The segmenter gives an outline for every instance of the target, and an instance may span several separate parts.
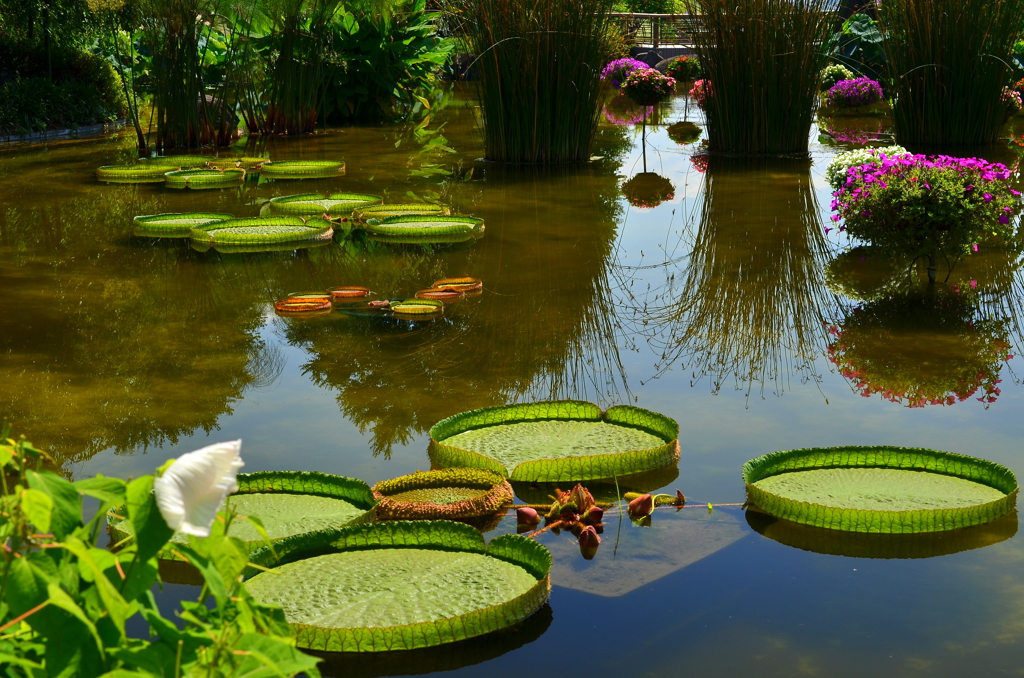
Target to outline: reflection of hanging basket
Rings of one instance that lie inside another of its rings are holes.
[[[674,142],[681,145],[691,144],[696,142],[700,138],[702,131],[701,127],[689,121],[680,121],[666,127],[666,130],[670,139]]]
[[[618,94],[610,99],[603,109],[603,114],[606,120],[615,125],[625,126],[639,124],[650,117],[654,110],[652,106],[640,106],[631,99],[623,94]]]
[[[645,172],[636,175],[622,184],[621,191],[631,205],[642,208],[653,208],[665,201],[673,199],[675,189],[673,184],[666,178],[651,172]]]
[[[977,317],[977,306],[966,292],[937,292],[925,295],[899,295],[872,301],[853,310],[842,323],[829,327],[831,342],[827,349],[829,358],[862,396],[881,395],[884,399],[911,407],[930,405],[951,405],[983,392],[977,399],[987,405],[1000,395],[998,376],[1002,361],[1010,359],[1010,345],[1004,321]]]

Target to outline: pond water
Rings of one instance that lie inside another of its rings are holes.
[[[863,303],[842,295],[844,272],[874,264],[846,254],[846,269],[830,263],[850,244],[825,231],[830,199],[823,168],[837,151],[857,146],[812,133],[812,160],[701,160],[699,142],[675,144],[667,125],[701,115],[682,95],[664,104],[642,128],[602,123],[597,152],[605,158],[575,169],[510,168],[485,164],[468,97],[459,96],[433,120],[455,153],[432,153],[398,125],[336,129],[312,138],[253,142],[244,150],[278,159],[345,159],[348,173],[328,180],[247,182],[243,188],[198,191],[98,184],[93,170],[133,158],[132,135],[0,150],[0,408],[33,442],[53,452],[67,477],[140,475],[176,455],[216,441],[242,438],[245,470],[316,470],[376,481],[427,468],[427,429],[443,417],[478,407],[553,398],[636,404],[674,417],[681,425],[679,466],[635,480],[636,490],[684,491],[687,508],[657,510],[649,527],[638,527],[608,511],[602,545],[593,561],[583,561],[570,534],[541,535],[555,557],[551,603],[518,628],[438,650],[328,660],[326,675],[403,675],[445,671],[460,675],[517,676],[540,667],[586,675],[941,676],[1013,674],[1024,664],[1024,542],[1013,514],[985,527],[915,541],[842,535],[777,523],[756,512],[743,513],[742,463],[768,452],[804,447],[883,444],[934,448],[992,459],[1024,476],[1024,396],[1015,358],[1005,362],[984,351],[1021,352],[1017,312],[1024,299],[1016,259],[985,250],[955,268],[948,283],[980,292],[942,318],[927,296]],[[474,243],[434,247],[385,245],[349,238],[307,251],[243,255],[194,252],[186,241],[133,238],[133,215],[199,210],[255,217],[270,196],[337,191],[384,194],[392,201],[437,197],[486,221],[486,235]],[[451,304],[441,320],[419,323],[342,315],[295,319],[275,317],[272,304],[290,292],[360,284],[390,296],[408,296],[439,278],[470,275],[484,279],[483,295]],[[848,120],[822,125],[853,142],[891,132],[884,119]],[[905,386],[918,395],[963,391],[966,382],[977,390],[962,402],[908,407],[892,394]],[[167,585],[161,603],[196,594],[190,587]],[[836,351],[839,336],[858,337],[859,356]],[[1012,163],[1014,153],[998,147],[987,158]],[[430,176],[434,164],[454,168],[451,177]],[[993,403],[978,402],[987,387],[1001,389]],[[620,109],[607,117],[622,122],[636,116]],[[516,528],[508,519],[486,538]]]

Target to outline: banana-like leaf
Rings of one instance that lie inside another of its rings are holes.
[[[208,242],[220,248],[221,245],[246,245],[292,243],[301,243],[307,241],[328,241],[334,232],[330,221],[319,218],[314,218],[303,221],[300,217],[251,217],[210,223],[191,230],[191,240]]]
[[[377,224],[371,221],[365,224],[365,229],[370,233],[381,236],[398,236],[429,237],[481,233],[484,227],[482,219],[465,216],[425,215],[390,216]]]
[[[98,180],[109,183],[123,183],[127,184],[148,183],[158,183],[166,181],[164,176],[167,171],[167,167],[161,166],[133,165],[119,165],[117,166],[100,166],[96,171]]]
[[[239,490],[228,499],[235,511],[241,516],[253,515],[261,520],[271,540],[276,541],[313,531],[358,524],[372,520],[372,510],[376,500],[368,485],[361,480],[316,472],[269,471],[237,475]],[[240,538],[251,551],[262,547],[266,542],[250,522],[240,517],[230,526],[229,535]],[[118,541],[133,536],[132,524],[116,517],[116,510],[108,514],[108,524],[113,540]],[[187,543],[187,538],[180,533],[174,535],[168,545],[159,554],[159,558],[181,560],[173,553],[175,543]]]
[[[263,177],[278,179],[297,179],[332,176],[345,173],[345,163],[337,161],[272,161],[263,163],[261,169]]]
[[[1018,531],[1018,518],[1016,512],[1011,512],[990,522],[952,531],[928,532],[913,534],[883,534],[835,530],[805,525],[774,517],[751,505],[744,513],[750,528],[768,538],[791,547],[822,554],[861,558],[890,559],[919,559],[941,556],[984,547],[1013,538]]]
[[[273,211],[281,213],[308,214],[322,213],[335,214],[348,214],[354,208],[380,204],[382,197],[370,194],[340,193],[332,194],[329,198],[317,193],[309,193],[276,197],[269,201],[270,206]]]
[[[378,519],[394,520],[399,519],[443,519],[452,520],[493,515],[504,510],[513,500],[514,494],[511,486],[501,475],[482,469],[453,468],[414,473],[378,483],[372,488],[374,496],[379,502],[374,512]]]
[[[614,406],[603,413],[597,405],[581,401],[548,401],[481,409],[458,414],[436,423],[430,430],[431,440],[429,454],[433,467],[469,467],[489,469],[515,481],[544,482],[566,482],[608,478],[660,468],[677,462],[679,457],[678,424],[666,416],[640,408],[629,406]]]
[[[360,525],[299,535],[275,543],[274,552],[264,547],[250,555],[251,562],[274,570],[252,576],[257,570],[250,568],[247,589],[259,602],[281,606],[290,625],[295,629],[297,647],[323,651],[378,652],[423,648],[468,639],[517,624],[542,607],[550,592],[551,553],[536,541],[517,535],[502,535],[485,546],[482,535],[470,526],[448,521],[395,521]]]
[[[445,206],[428,203],[410,203],[406,204],[393,204],[381,205],[358,208],[353,210],[352,217],[357,220],[366,220],[372,218],[381,220],[396,216],[443,215],[451,214],[449,208]]]
[[[184,169],[205,167],[217,159],[207,156],[195,156],[180,155],[176,156],[162,156],[151,158],[140,158],[142,165],[157,166],[163,167],[165,172],[172,168],[177,168]]]
[[[990,522],[1014,509],[1018,492],[1017,481],[1012,471],[997,463],[962,455],[921,448],[875,447],[839,447],[802,449],[771,453],[747,462],[742,469],[749,502],[771,515],[795,522],[830,529],[872,533],[912,534],[956,529]]]
[[[246,174],[245,169],[229,169],[225,170],[209,169],[188,169],[165,172],[165,186],[173,188],[190,188],[195,189],[218,188],[238,184],[244,181]]]
[[[134,217],[133,233],[136,235],[152,237],[171,237],[178,238],[189,237],[192,228],[216,221],[221,221],[232,219],[234,215],[220,213],[192,212],[190,213],[166,213],[151,215],[142,215]]]

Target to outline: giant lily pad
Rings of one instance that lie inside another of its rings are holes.
[[[438,215],[449,215],[449,210],[446,206],[427,203],[407,203],[405,204],[393,204],[362,207],[353,210],[352,217],[358,220],[365,220],[373,218],[381,220],[395,216]]]
[[[473,410],[455,415],[435,424],[431,429],[430,457],[434,467],[472,467],[489,469],[517,481],[544,482],[560,482],[607,478],[659,468],[678,461],[678,424],[668,417],[640,408],[629,406],[615,406],[603,413],[597,405],[581,401],[550,401]]]
[[[331,238],[333,230],[330,222],[319,218],[304,220],[298,217],[252,217],[208,223],[191,231],[191,238],[195,241],[208,242],[215,246],[226,245],[259,245],[289,243],[301,243],[311,241],[325,241]]]
[[[223,221],[234,218],[232,214],[200,212],[190,213],[166,213],[151,215],[141,215],[134,218],[133,234],[152,237],[181,238],[189,236],[192,228],[214,222]]]
[[[317,193],[309,193],[277,197],[270,199],[270,206],[273,211],[283,213],[305,214],[322,213],[348,214],[355,208],[379,204],[382,200],[381,196],[369,194],[341,193],[332,194],[329,198]]]
[[[538,610],[549,596],[550,552],[535,541],[516,535],[502,535],[485,546],[482,536],[473,527],[449,521],[394,521],[303,534],[277,542],[273,550],[264,547],[251,554],[251,562],[274,571],[257,574],[247,581],[247,591],[262,603],[281,606],[290,625],[295,629],[297,647],[323,651],[374,652],[417,649],[463,640],[517,624]]]
[[[445,519],[449,520],[487,516],[503,511],[513,500],[513,489],[502,476],[486,470],[460,468],[420,472],[377,483],[372,489],[375,499],[380,500],[374,512],[379,519]]]
[[[375,219],[366,222],[365,229],[370,233],[381,236],[411,236],[419,238],[425,237],[446,236],[480,233],[484,228],[482,219],[464,216],[426,215],[391,216],[379,222]]]
[[[278,179],[299,179],[332,176],[345,173],[345,163],[337,161],[272,161],[261,164],[262,177]]]
[[[316,472],[270,471],[237,475],[239,490],[229,500],[234,510],[242,516],[251,515],[261,519],[272,541],[323,529],[342,527],[372,520],[372,510],[375,500],[367,484],[361,480]],[[252,551],[266,543],[249,521],[239,518],[230,525],[229,534],[243,540]],[[117,542],[135,535],[130,522],[121,520],[111,513],[107,520],[113,537]],[[187,536],[178,532],[160,554],[160,558],[181,559],[173,553],[175,543],[187,543]]]
[[[144,165],[163,167],[165,172],[173,168],[185,169],[206,167],[210,162],[216,159],[208,156],[199,156],[177,155],[175,156],[161,156],[150,158],[144,158],[140,159]]]
[[[772,453],[747,462],[742,469],[749,502],[775,517],[824,528],[858,532],[908,534],[949,530],[987,523],[1014,509],[1018,488],[1014,473],[1002,465],[968,456],[920,448],[864,447],[803,449]]]
[[[159,183],[164,182],[168,168],[164,166],[134,165],[120,165],[116,166],[102,166],[96,169],[97,180],[109,183],[135,184],[142,183]]]
[[[247,172],[243,169],[229,169],[225,170],[211,169],[188,169],[165,172],[165,186],[173,188],[186,188],[199,189],[220,188],[235,185],[244,181]]]

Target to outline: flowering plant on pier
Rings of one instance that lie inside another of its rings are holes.
[[[899,255],[912,257],[929,256],[933,270],[938,253],[951,259],[978,250],[978,243],[993,238],[1009,241],[1014,235],[1013,223],[1020,211],[1020,193],[1009,186],[1010,171],[1004,165],[977,158],[956,158],[947,156],[903,155],[892,157],[879,152],[870,163],[849,167],[842,185],[833,195],[831,219],[850,235]]]

